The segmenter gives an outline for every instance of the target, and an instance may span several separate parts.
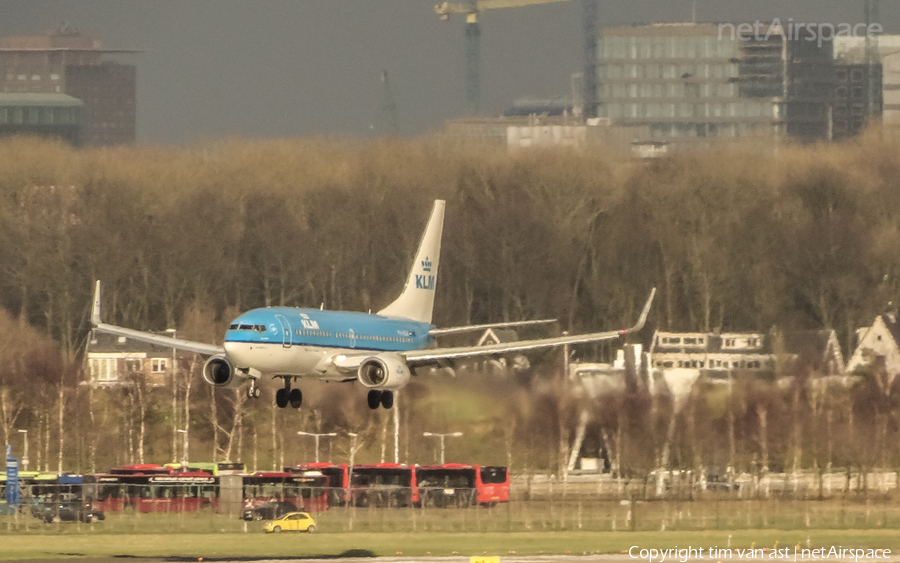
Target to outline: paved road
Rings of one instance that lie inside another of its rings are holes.
[[[648,563],[644,560],[633,558],[626,554],[585,554],[581,555],[541,555],[529,556],[507,555],[500,556],[500,563]],[[470,563],[470,557],[380,557],[374,559],[379,563]],[[892,555],[888,558],[860,558],[856,561],[853,557],[809,558],[797,558],[797,563],[900,563],[900,556]],[[357,558],[299,559],[283,559],[257,560],[253,563],[307,563],[333,563],[337,561],[352,563],[374,563],[372,558]],[[683,561],[675,558],[672,563],[720,563],[722,559],[694,558]],[[788,559],[763,559],[763,563],[794,562],[792,557]],[[209,563],[246,563],[246,560],[217,560]],[[172,563],[172,560],[161,560],[161,563]],[[735,554],[734,560],[741,561]],[[120,559],[117,563],[123,563]]]
[[[715,557],[685,557],[681,554],[671,552],[664,554],[636,549],[632,553],[610,554],[552,555],[524,555],[508,554],[499,556],[500,563],[727,563],[743,561],[765,563],[900,563],[900,553],[887,555],[883,553],[869,551],[859,554],[853,552],[835,553],[827,548],[822,548],[805,557],[800,553],[795,559],[793,546],[780,553],[758,550],[755,554],[733,550],[730,558],[723,551]],[[319,557],[313,556],[269,559],[245,557],[230,558],[224,557],[205,558],[201,560],[185,557],[152,558],[136,557],[91,558],[48,560],[23,560],[22,563],[39,563],[43,561],[55,561],[61,563],[251,563],[333,563],[337,561],[351,563],[470,563],[470,556],[435,557],[431,556],[415,557],[400,556],[378,557],[356,556],[365,554],[347,552],[347,556]]]
[[[205,558],[202,563],[334,563],[338,561],[349,563],[470,563],[470,557],[382,557],[314,558],[300,557],[287,559],[215,558]],[[647,561],[624,554],[584,554],[582,555],[538,555],[532,556],[504,555],[500,556],[500,563],[647,563]],[[185,558],[129,558],[56,560],[60,563],[189,563],[197,560]],[[797,558],[797,563],[900,563],[900,555],[891,554],[890,557],[869,558],[837,557]],[[691,558],[684,561],[672,558],[672,563],[724,563],[723,559]],[[760,560],[764,563],[794,562],[793,558],[766,558]],[[37,563],[51,560],[28,560],[21,563]],[[733,561],[743,560],[735,555]]]

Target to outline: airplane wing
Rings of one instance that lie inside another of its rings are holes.
[[[91,322],[94,330],[105,333],[130,338],[134,340],[187,351],[209,356],[224,353],[224,347],[170,337],[102,323],[100,308],[100,298],[101,282],[97,279],[92,307]]]
[[[543,319],[539,320],[516,321],[474,325],[470,325],[455,327],[451,327],[440,329],[433,329],[428,332],[432,336],[439,336],[497,328],[505,328],[526,326],[555,323],[558,319]]]
[[[475,346],[430,349],[405,352],[404,356],[410,367],[439,364],[444,360],[449,360],[501,354],[559,346],[569,344],[588,343],[614,339],[620,336],[640,330],[644,325],[657,289],[653,288],[636,324],[630,328],[621,330],[574,335],[568,335],[544,339],[530,340],[473,347]]]

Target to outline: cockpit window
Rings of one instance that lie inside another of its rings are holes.
[[[266,332],[266,325],[241,324],[236,323],[230,325],[229,330],[241,330],[254,331],[260,333]]]

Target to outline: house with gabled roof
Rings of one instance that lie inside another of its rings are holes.
[[[857,345],[847,365],[847,373],[853,373],[862,368],[870,365],[878,358],[882,358],[887,372],[890,377],[900,374],[900,323],[895,313],[886,313],[876,317],[871,327],[862,327],[856,331]]]
[[[477,342],[476,346],[483,346],[518,341],[518,333],[512,329],[487,328]],[[507,359],[504,357],[493,359],[488,359],[478,365],[491,369],[496,373],[504,373],[508,367],[512,367],[513,371],[521,371],[529,368],[530,364],[526,356],[521,355],[517,355],[512,358],[512,365],[509,366]]]
[[[89,375],[85,383],[97,387],[110,387],[126,385],[133,385],[135,376],[143,377],[144,382],[151,387],[167,386],[171,381],[173,362],[179,361],[184,357],[184,353],[176,352],[171,348],[146,343],[124,337],[92,331],[87,344],[85,372]]]
[[[832,376],[843,375],[847,372],[843,354],[835,330],[807,330],[775,333],[775,337],[780,339],[780,352],[784,357],[783,371],[791,372],[793,366],[797,365],[817,370],[821,375]]]
[[[515,330],[509,329],[501,329],[487,328],[477,342],[476,346],[481,346],[497,344],[510,342],[514,342],[518,340],[518,336]]]

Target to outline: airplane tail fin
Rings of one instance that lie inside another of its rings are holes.
[[[377,313],[381,315],[404,318],[426,323],[431,323],[434,303],[434,295],[438,270],[445,205],[445,201],[436,199],[430,218],[423,235],[407,282],[401,295],[393,302]]]

